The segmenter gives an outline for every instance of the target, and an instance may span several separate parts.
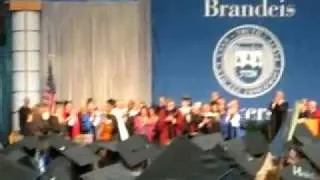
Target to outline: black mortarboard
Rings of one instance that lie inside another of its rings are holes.
[[[18,149],[22,149],[24,147],[20,144],[17,143],[7,146],[4,148],[0,150],[0,154],[6,154],[10,153],[10,152]]]
[[[62,152],[66,150],[76,146],[76,144],[71,141],[66,139],[62,136],[61,136],[53,135],[55,136],[50,136],[47,140],[50,147],[51,147],[59,152]]]
[[[301,160],[301,161],[294,165],[291,165],[282,170],[280,175],[282,180],[304,180],[308,179],[313,180],[318,179],[316,171],[310,164],[309,162],[305,160]]]
[[[316,137],[312,135],[312,134],[306,125],[304,123],[302,124],[298,124],[296,127],[294,134],[294,139],[299,143],[303,145],[306,144],[314,143],[320,140],[319,137]]]
[[[111,165],[107,167],[90,172],[85,174],[81,176],[82,180],[134,180],[136,176],[135,176],[133,172],[124,167],[124,165],[120,163],[116,163],[118,164]]]
[[[204,171],[204,167],[199,157],[204,153],[200,148],[195,145],[185,137],[180,137],[173,140],[169,146],[165,149],[163,151],[151,164],[142,174],[142,175],[137,178],[137,180],[150,180],[177,179],[186,179],[191,176]]]
[[[26,153],[21,149],[14,149],[16,150],[9,151],[3,154],[7,155],[6,156],[6,158],[12,161],[17,161],[23,158],[28,156],[27,153]]]
[[[119,143],[117,147],[119,153],[121,157],[124,161],[129,167],[134,167],[147,160],[155,156],[155,152],[152,146],[147,140],[145,136],[135,135],[134,135],[127,140]]]
[[[117,152],[117,150],[118,142],[114,141],[110,142],[101,141],[97,141],[93,143],[92,143],[86,146],[94,152],[97,152],[100,148],[105,149],[113,152]]]
[[[308,144],[304,145],[301,149],[301,151],[312,164],[319,170],[320,170],[320,153],[319,155],[320,149],[320,144]]]
[[[198,146],[203,150],[206,151],[213,149],[216,145],[224,141],[220,133],[215,133],[213,134],[203,135],[199,135],[192,138],[192,142]]]
[[[262,162],[262,158],[255,158],[250,154],[245,151],[240,151],[235,148],[231,148],[227,150],[227,153],[234,159],[238,166],[239,167],[243,170],[249,175],[253,177],[255,176],[261,166]]]
[[[50,179],[65,180],[72,180],[74,176],[74,173],[72,167],[73,167],[71,162],[66,158],[62,156],[56,158],[51,161],[47,168],[46,176],[50,178]]]
[[[234,151],[234,150],[239,151],[245,151],[246,149],[245,145],[243,141],[244,140],[238,139],[232,139],[223,143],[224,147],[224,149],[228,150],[230,149]]]
[[[18,144],[27,149],[28,150],[33,150],[37,148],[38,146],[38,137],[34,136],[25,136],[22,140],[17,143]]]
[[[35,180],[38,178],[39,174],[39,173],[28,168],[15,162],[11,161],[7,159],[4,156],[0,156],[0,171],[1,179],[8,180]]]
[[[75,164],[80,167],[90,165],[92,165],[98,161],[98,157],[89,149],[86,147],[75,146],[75,147],[70,148],[64,151],[63,154],[65,156]]]
[[[251,155],[254,156],[258,156],[262,155],[267,152],[268,148],[268,143],[266,139],[262,133],[258,131],[252,132],[250,132],[248,131],[245,136],[244,139],[244,143],[246,147],[246,151]]]

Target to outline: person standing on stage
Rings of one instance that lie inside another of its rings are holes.
[[[158,137],[158,140],[161,145],[166,145],[170,143],[175,137],[182,135],[184,131],[186,128],[185,120],[183,116],[180,112],[176,107],[175,102],[172,100],[167,100],[167,105],[166,110],[159,114],[159,120],[157,124],[155,129],[156,133],[156,137]]]
[[[29,116],[31,115],[32,111],[30,107],[30,100],[27,98],[24,99],[24,103],[23,105],[19,110],[18,112],[19,116],[20,132],[22,135],[26,135],[27,134],[26,125],[27,121]]]
[[[284,93],[282,91],[278,91],[275,95],[273,100],[270,104],[269,107],[270,112],[271,110],[271,117],[270,122],[268,128],[268,134],[269,140],[271,140],[275,137],[279,130],[281,126],[287,117],[288,109],[288,103],[285,99]]]

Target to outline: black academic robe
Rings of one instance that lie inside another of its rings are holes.
[[[269,125],[269,137],[271,141],[276,135],[281,127],[281,126],[286,119],[287,118],[288,110],[288,102],[283,102],[283,103],[279,105],[277,104],[273,109],[272,107],[272,103],[270,104],[269,109],[271,112],[271,117]]]
[[[33,115],[33,117],[32,121],[27,124],[27,127],[28,131],[27,135],[32,136],[36,135],[38,136],[52,134],[59,134],[61,131],[61,125],[60,125],[57,117],[55,116],[50,116],[48,120],[46,120],[42,119],[41,115]]]
[[[26,133],[27,130],[26,127],[27,129],[26,125],[28,118],[32,111],[29,107],[23,106],[19,109],[18,113],[19,117],[20,132],[22,135],[26,135],[27,131]]]

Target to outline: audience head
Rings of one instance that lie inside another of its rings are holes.
[[[212,102],[211,105],[211,111],[214,112],[219,112],[219,106],[217,102]]]
[[[304,112],[307,111],[308,101],[307,99],[302,99],[300,102],[300,112]]]
[[[190,106],[192,102],[191,103],[191,98],[189,97],[182,97],[181,102],[181,107],[189,107]]]
[[[116,107],[116,101],[114,99],[110,99],[106,101],[105,107],[105,111],[109,112],[110,111],[114,108]]]
[[[131,100],[129,100],[128,103],[127,107],[129,108],[127,109],[133,109],[135,105],[135,101]]]
[[[207,113],[211,111],[211,108],[209,104],[204,104],[202,107],[202,113]]]
[[[25,99],[24,97],[24,105],[25,107],[29,107],[30,105],[30,100],[27,96]]]
[[[176,106],[174,101],[170,99],[167,100],[167,104],[166,107],[167,105],[167,110],[170,111],[174,110],[176,107]]]
[[[96,110],[96,106],[95,102],[93,98],[89,98],[87,101],[86,106],[88,112],[94,112],[92,111]]]
[[[156,116],[157,115],[156,112],[156,108],[155,107],[151,107],[150,109],[149,107],[149,114],[152,118],[152,116]]]
[[[147,107],[145,106],[141,108],[140,113],[141,116],[149,116],[149,111]]]
[[[164,107],[167,105],[167,101],[166,97],[162,96],[159,98],[159,106]]]
[[[199,106],[200,105],[196,103],[192,106],[191,111],[193,114],[200,114],[201,112],[201,105]]]
[[[311,112],[315,112],[317,109],[317,102],[312,100],[310,102],[309,100],[307,107],[307,111],[313,113]]]
[[[72,101],[64,101],[63,105],[66,112],[71,112],[73,107],[72,106]]]
[[[217,91],[211,93],[211,101],[218,101],[219,98],[220,100],[220,96],[219,92],[215,92]]]
[[[285,97],[284,93],[282,92],[284,91],[278,91],[275,93],[274,100],[276,102],[284,101]]]

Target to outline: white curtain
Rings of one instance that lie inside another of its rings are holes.
[[[149,103],[151,100],[151,71],[150,14],[149,0],[137,0],[139,1],[127,2],[93,3],[55,2],[45,2],[43,6],[42,17],[42,33],[41,38],[42,44],[41,48],[42,58],[42,84],[45,86],[47,75],[47,70],[48,62],[51,61],[53,65],[53,69],[57,90],[58,99],[63,100],[73,100],[74,104],[79,105],[84,102],[87,98],[92,97],[100,103],[105,102],[108,98],[112,98],[126,100],[141,100]]]

